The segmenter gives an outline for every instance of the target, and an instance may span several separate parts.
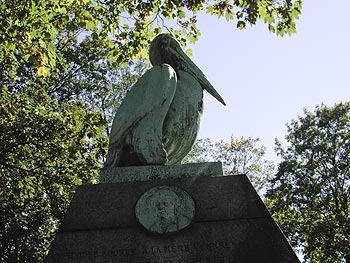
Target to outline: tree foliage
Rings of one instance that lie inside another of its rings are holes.
[[[78,74],[70,74],[78,64],[71,64],[71,68],[66,73],[71,75],[60,82],[56,82],[56,76],[47,77],[45,82],[41,82],[42,86],[31,84],[21,86],[15,91],[11,91],[5,87],[1,88],[0,105],[0,212],[0,248],[1,262],[41,262],[45,256],[58,225],[64,214],[77,185],[95,183],[106,154],[108,138],[108,127],[111,122],[112,117],[122,98],[143,71],[145,63],[141,62],[128,68],[109,68],[109,72],[103,75],[99,65],[90,67],[81,66]],[[82,52],[80,56],[87,55]]]
[[[303,247],[303,252],[305,256],[305,262],[345,262],[344,258],[350,254],[350,137],[350,103],[340,103],[331,108],[324,105],[317,106],[314,112],[304,110],[304,116],[294,120],[288,125],[288,133],[286,137],[287,147],[283,148],[281,143],[277,141],[277,148],[282,161],[279,166],[277,175],[273,181],[273,187],[267,194],[268,203],[274,216],[295,247]]]
[[[33,68],[38,76],[46,76],[55,68],[65,66],[64,48],[78,42],[80,33],[84,32],[96,42],[95,51],[90,55],[103,55],[120,63],[127,61],[132,57],[145,56],[145,49],[153,37],[165,28],[184,44],[188,41],[194,42],[198,39],[200,32],[196,25],[198,13],[203,12],[220,17],[225,17],[228,21],[235,20],[238,28],[243,29],[248,24],[254,25],[260,19],[267,24],[270,31],[282,35],[286,33],[291,34],[296,30],[295,21],[301,13],[302,1],[283,0],[279,1],[271,0],[226,0],[214,1],[194,0],[178,1],[172,0],[160,1],[156,0],[110,1],[74,0],[57,0],[47,1],[33,0],[23,1],[17,0],[9,1],[1,0],[0,5],[1,26],[0,31],[0,67],[2,71],[1,78],[4,83],[13,83],[19,77],[16,71],[21,71],[23,66]]]
[[[264,146],[258,146],[259,139],[249,137],[247,138],[235,139],[232,135],[229,143],[222,141],[214,143],[209,138],[202,140],[197,140],[190,153],[185,157],[184,162],[195,162],[218,161],[222,162],[224,173],[228,175],[246,174],[261,197],[263,197],[266,190],[269,186],[268,183],[273,174],[274,168],[274,162],[265,159],[266,149]]]
[[[98,111],[87,112],[78,104],[60,104],[41,91],[33,89],[32,91],[11,93],[2,90],[0,98],[0,160],[1,184],[0,193],[1,219],[0,231],[1,247],[0,247],[2,262],[34,262],[41,259],[51,237],[48,233],[56,229],[58,219],[61,219],[76,186],[81,184],[92,183],[96,180],[98,170],[92,167],[98,167],[106,142],[103,135],[103,127],[95,125],[101,118],[102,113]]]

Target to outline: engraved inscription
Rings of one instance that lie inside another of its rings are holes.
[[[177,178],[192,177],[193,175],[204,176],[223,175],[222,167],[221,163],[217,162],[209,162],[207,163],[181,164],[182,165],[168,165],[164,166],[158,165],[141,166],[123,167],[114,167],[110,169],[102,169],[101,171],[100,182],[103,183],[113,182],[136,181],[141,181],[158,179]]]
[[[191,243],[184,243],[180,244],[174,243],[169,245],[157,246],[147,246],[149,247],[144,246],[142,250],[143,255],[153,255],[160,254],[162,255],[166,254],[183,253],[189,252],[187,253],[206,252],[217,251],[221,250],[234,249],[234,244],[232,240],[227,239],[218,240],[204,243],[205,242]]]
[[[201,263],[230,263],[234,261],[231,251],[235,246],[234,242],[228,239],[224,239],[208,242],[186,243],[175,243],[177,242],[161,245],[156,245],[142,246],[136,249],[126,248],[122,248],[114,246],[109,248],[103,247],[96,247],[95,249],[87,251],[82,251],[66,252],[61,255],[65,261],[70,262],[96,261],[101,260],[117,260],[121,263]]]
[[[234,259],[232,256],[210,256],[206,257],[191,257],[184,259],[173,259],[173,258],[161,260],[162,261],[144,261],[147,263],[232,263]],[[137,262],[140,263],[142,262]]]
[[[78,259],[79,261],[84,260],[89,260],[99,258],[123,258],[123,257],[127,258],[134,254],[137,251],[134,249],[100,249],[102,248],[90,251],[82,251],[68,252],[64,253],[63,258],[67,260],[71,260],[73,261]],[[124,262],[129,262],[128,260]]]

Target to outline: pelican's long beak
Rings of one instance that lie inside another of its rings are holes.
[[[192,75],[201,85],[204,89],[208,91],[211,95],[224,105],[226,105],[223,99],[220,95],[211,84],[203,73],[195,64],[184,52],[180,46],[180,45],[169,46],[169,51],[171,52],[173,56],[177,57],[177,59],[183,61],[181,69]]]

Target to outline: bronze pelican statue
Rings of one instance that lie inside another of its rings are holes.
[[[153,67],[145,73],[131,89],[117,111],[113,122],[110,136],[109,149],[104,169],[123,166],[177,164],[187,155],[195,141],[199,128],[200,119],[203,109],[203,90],[206,90],[225,106],[224,101],[202,72],[185,53],[178,42],[169,34],[160,34],[151,42],[149,57]]]

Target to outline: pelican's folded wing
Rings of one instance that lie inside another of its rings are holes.
[[[166,161],[166,154],[162,142],[162,133],[163,123],[175,93],[177,82],[175,71],[167,64],[154,67],[146,72],[131,89],[127,94],[123,102],[117,111],[113,122],[111,131],[108,156],[105,164],[105,168],[117,166],[122,166],[152,164],[164,164]]]

